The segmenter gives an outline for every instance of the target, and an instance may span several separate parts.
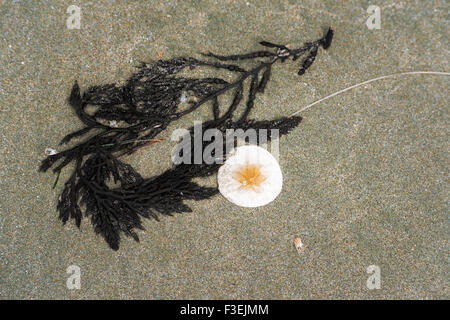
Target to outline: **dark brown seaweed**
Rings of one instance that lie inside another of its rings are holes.
[[[157,137],[172,122],[210,102],[212,107],[212,119],[203,124],[203,129],[214,128],[224,133],[228,129],[278,129],[280,136],[286,134],[300,123],[301,117],[294,117],[259,121],[247,119],[254,106],[256,93],[263,93],[270,79],[273,64],[290,58],[294,61],[305,55],[299,72],[300,76],[314,61],[320,45],[326,50],[330,45],[334,32],[330,28],[324,37],[295,49],[265,41],[259,43],[269,49],[238,55],[223,56],[210,53],[202,55],[212,60],[201,60],[189,57],[184,57],[157,61],[153,64],[141,63],[136,71],[124,85],[109,84],[90,87],[82,93],[78,83],[74,84],[69,99],[69,103],[85,127],[64,137],[60,144],[68,143],[73,139],[91,135],[74,146],[44,159],[41,164],[40,171],[46,171],[51,168],[57,174],[70,163],[74,163],[75,167],[62,192],[57,207],[63,224],[72,218],[79,228],[83,214],[91,219],[95,232],[101,234],[112,249],[118,250],[121,232],[139,241],[135,229],[143,229],[141,217],[159,220],[158,216],[192,211],[183,201],[187,199],[200,200],[210,198],[218,192],[217,188],[200,186],[191,179],[210,175],[217,172],[220,164],[179,164],[158,176],[144,178],[130,165],[118,159],[123,155],[131,154],[140,148],[159,141]],[[216,77],[202,78],[191,78],[177,75],[183,70],[202,67],[225,70],[238,76],[231,82]],[[218,97],[229,91],[233,92],[233,97],[226,111],[220,114]],[[188,107],[179,111],[180,100],[187,91],[196,99],[188,101]],[[257,64],[249,71],[236,64],[242,60],[254,60]],[[237,120],[233,115],[246,95],[245,108]],[[246,79],[251,82],[247,93],[243,92]],[[95,111],[87,112],[88,106],[94,107]],[[191,127],[190,138],[194,136]],[[113,180],[115,187],[110,186]]]

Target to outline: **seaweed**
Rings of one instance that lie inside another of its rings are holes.
[[[267,49],[243,54],[223,56],[209,52],[201,55],[205,58],[180,57],[168,60],[160,60],[150,64],[143,62],[137,67],[137,71],[121,86],[110,84],[89,87],[82,93],[77,81],[73,86],[68,102],[85,127],[67,135],[60,141],[63,145],[75,138],[83,139],[74,146],[46,158],[41,162],[40,171],[46,171],[51,168],[58,174],[70,163],[74,163],[74,168],[64,187],[58,202],[59,219],[65,224],[71,218],[79,228],[83,215],[90,218],[96,233],[101,234],[112,249],[118,250],[121,232],[139,242],[135,229],[143,229],[142,218],[153,218],[159,221],[159,216],[193,211],[183,202],[188,199],[200,200],[210,198],[218,192],[217,188],[201,186],[191,179],[208,176],[218,171],[219,163],[179,164],[157,176],[144,178],[130,165],[120,160],[121,156],[132,153],[140,148],[162,141],[156,137],[173,122],[209,103],[212,109],[212,119],[203,124],[204,128],[215,128],[225,133],[227,129],[278,129],[280,135],[286,134],[300,123],[302,117],[293,117],[258,121],[247,118],[254,107],[256,94],[264,92],[271,75],[272,67],[277,61],[283,62],[290,58],[294,61],[305,55],[298,74],[303,74],[313,63],[320,46],[327,50],[331,43],[333,32],[331,27],[322,38],[295,49],[265,41],[259,43]],[[192,78],[178,75],[182,70],[202,67],[224,70],[236,75],[236,79],[230,82],[218,77]],[[233,97],[225,112],[221,114],[218,97],[232,91]],[[180,110],[180,101],[187,91],[194,97],[184,110]],[[243,60],[251,60],[258,64],[248,70],[236,64]],[[243,99],[246,94],[245,110],[236,118],[236,111]],[[244,85],[247,79],[250,83],[247,94]],[[190,139],[194,139],[193,127],[189,131]]]

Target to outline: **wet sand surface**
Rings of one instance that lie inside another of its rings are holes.
[[[275,65],[266,93],[257,96],[251,118],[270,119],[290,114],[327,95],[359,82],[387,74],[418,70],[449,71],[448,6],[445,1],[377,1],[381,11],[381,28],[371,30],[366,26],[368,1],[214,1],[74,1],[81,9],[80,29],[67,29],[68,1],[48,1],[18,2],[0,0],[0,96],[1,100],[0,205],[0,298],[37,299],[130,299],[137,298],[160,299],[385,299],[448,299],[449,224],[448,219],[449,161],[448,144],[449,138],[448,77],[436,75],[406,75],[371,83],[333,97],[301,113],[304,119],[300,126],[279,140],[281,166],[284,179],[283,190],[275,201],[261,208],[239,208],[218,195],[210,200],[189,203],[194,212],[143,222],[147,231],[139,231],[140,243],[123,237],[119,252],[112,251],[101,237],[94,234],[90,220],[84,219],[79,231],[72,222],[63,226],[57,218],[56,201],[71,171],[69,167],[62,172],[59,184],[52,190],[55,174],[37,172],[47,146],[60,151],[59,141],[68,133],[83,126],[66,102],[74,81],[78,80],[82,90],[92,85],[125,81],[140,62],[183,56],[199,57],[198,53],[212,51],[221,54],[239,53],[260,48],[258,42],[263,40],[296,45],[319,38],[329,25],[335,29],[335,38],[329,51],[320,50],[313,66],[302,77],[296,76],[300,61]],[[174,129],[191,127],[194,120],[207,120],[210,116],[209,108],[205,107],[174,123],[162,135],[167,141],[140,150],[126,159],[146,177],[160,173],[171,166],[170,153],[174,145],[169,136]],[[82,288],[70,291],[66,286],[67,268],[72,265],[80,266]],[[381,288],[372,290],[367,287],[367,267],[377,265],[381,274]],[[297,236],[305,246],[298,252],[293,244]],[[200,182],[210,185],[216,185],[215,176]]]

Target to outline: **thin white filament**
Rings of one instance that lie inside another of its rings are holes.
[[[433,75],[450,76],[450,72],[425,71],[413,71],[411,72],[406,72],[398,73],[382,76],[364,81],[364,82],[359,83],[338,91],[325,97],[318,100],[306,106],[290,115],[293,116],[298,114],[304,111],[321,102],[350,90],[369,83],[384,79],[391,78],[399,76],[407,75],[428,74]]]

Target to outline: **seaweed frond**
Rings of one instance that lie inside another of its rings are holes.
[[[330,28],[322,38],[295,49],[265,41],[259,43],[268,49],[242,54],[224,56],[211,53],[203,54],[204,60],[188,57],[160,60],[151,64],[141,63],[134,74],[123,85],[109,84],[89,87],[82,93],[77,81],[73,86],[68,100],[76,115],[84,125],[82,129],[69,134],[61,140],[61,144],[67,144],[75,138],[82,139],[76,145],[43,160],[39,171],[46,171],[51,168],[58,173],[71,162],[75,164],[72,174],[65,184],[58,203],[59,217],[65,224],[70,218],[80,227],[83,214],[90,218],[96,233],[101,234],[112,249],[118,250],[121,232],[139,242],[135,229],[143,229],[141,218],[153,218],[158,220],[160,215],[168,215],[192,211],[183,201],[189,199],[200,200],[210,198],[218,192],[217,188],[206,187],[196,184],[192,179],[213,174],[218,170],[219,164],[179,164],[158,176],[144,178],[130,165],[118,159],[122,156],[132,153],[141,148],[161,140],[156,137],[172,123],[209,102],[212,108],[212,119],[203,124],[207,128],[215,128],[223,132],[229,129],[279,129],[280,135],[286,134],[300,123],[301,117],[295,117],[257,121],[248,118],[254,107],[256,95],[264,91],[271,77],[272,67],[276,62],[305,57],[297,74],[302,75],[314,62],[320,46],[327,50],[332,40],[333,32]],[[216,77],[197,78],[181,76],[180,71],[185,69],[206,68],[226,71],[235,76],[232,82]],[[226,110],[221,113],[218,97],[230,91],[233,96]],[[180,102],[187,91],[192,98],[185,109],[180,109]],[[242,60],[250,60],[256,63],[252,68],[246,69],[237,64]],[[236,119],[236,110],[244,99],[246,107]],[[244,85],[247,80],[251,82],[247,94]],[[189,136],[193,140],[193,127]]]

